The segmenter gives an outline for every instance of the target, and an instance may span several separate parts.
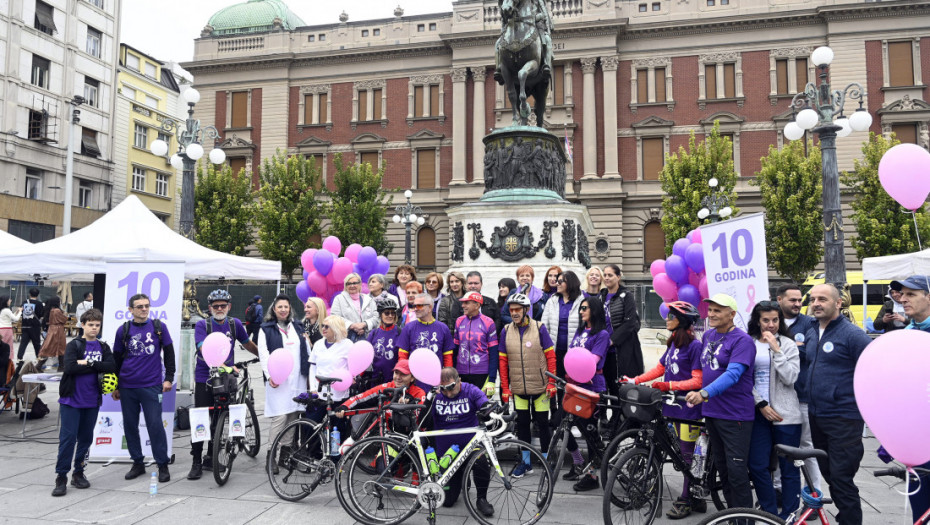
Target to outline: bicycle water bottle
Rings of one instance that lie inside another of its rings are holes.
[[[457,445],[452,445],[444,454],[439,461],[439,467],[444,470],[448,468],[457,456],[460,451],[460,447]]]
[[[693,457],[691,469],[693,475],[700,477],[703,473],[703,468],[705,460],[707,439],[708,439],[706,433],[702,432],[696,442]]]
[[[158,490],[158,480],[156,472],[152,472],[150,480],[150,484],[149,491],[150,498],[154,498],[157,494]]]
[[[330,446],[330,456],[338,456],[340,453],[339,449],[341,442],[341,435],[339,430],[337,427],[332,429],[331,433]]]
[[[440,471],[440,467],[434,447],[429,447],[425,449],[425,455],[428,467],[429,473],[433,476],[438,476]]]

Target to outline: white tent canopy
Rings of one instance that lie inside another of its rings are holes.
[[[930,275],[930,248],[919,252],[868,258],[863,259],[863,280],[902,280],[913,275]]]
[[[0,251],[6,251],[11,249],[20,248],[33,245],[31,243],[5,231],[0,230]]]
[[[185,278],[206,279],[280,280],[281,262],[231,255],[206,248],[174,232],[156,216],[135,196],[129,196],[120,204],[90,225],[68,235],[40,243],[0,251],[0,279],[30,280],[35,273],[51,279],[91,279],[93,274],[105,274],[106,261],[168,262],[177,261],[185,262]]]

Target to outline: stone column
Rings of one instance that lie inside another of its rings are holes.
[[[597,58],[581,58],[583,77],[583,139],[584,143],[583,154],[583,162],[584,178],[597,178],[596,125],[595,84],[594,73],[596,68]]]
[[[467,132],[466,121],[466,88],[465,83],[467,76],[467,68],[452,68],[451,73],[453,85],[453,131],[452,135],[453,141],[453,157],[452,161],[453,169],[451,184],[464,184],[466,180],[466,136]]]
[[[473,174],[472,178],[474,183],[484,183],[483,161],[485,153],[483,141],[486,131],[485,84],[487,76],[487,71],[484,65],[472,68],[472,73],[474,84],[473,92],[474,96],[473,119],[473,149],[472,153],[473,163]]]
[[[618,125],[617,112],[617,73],[619,62],[619,56],[601,57],[604,82],[604,121],[603,125],[605,148],[604,156],[605,160],[605,178],[619,178],[617,129]]]

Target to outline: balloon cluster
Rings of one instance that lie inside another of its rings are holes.
[[[668,307],[665,303],[679,300],[689,303],[698,308],[702,318],[707,316],[707,305],[701,301],[709,297],[701,234],[700,229],[696,228],[687,234],[685,238],[678,239],[673,246],[673,254],[664,260],[658,259],[653,261],[650,266],[650,271],[653,278],[653,289],[664,301],[660,308],[660,314],[664,318],[669,314]]]
[[[922,207],[930,193],[930,152],[915,144],[900,144],[891,148],[883,155],[879,165],[879,178],[883,187],[890,196],[905,208],[912,212]]]
[[[319,297],[331,305],[334,297],[343,290],[344,279],[351,273],[358,273],[362,279],[362,293],[368,293],[367,282],[372,274],[386,274],[390,268],[389,260],[384,255],[378,255],[374,248],[353,244],[347,247],[341,258],[342,246],[341,240],[333,235],[324,239],[321,249],[306,249],[301,256],[301,264],[304,270],[303,279],[296,287],[296,294],[303,303],[310,297]]]

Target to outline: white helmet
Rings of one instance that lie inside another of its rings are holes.
[[[507,300],[507,305],[515,304],[519,304],[525,308],[531,308],[531,303],[529,299],[525,294],[519,293],[513,293]]]

